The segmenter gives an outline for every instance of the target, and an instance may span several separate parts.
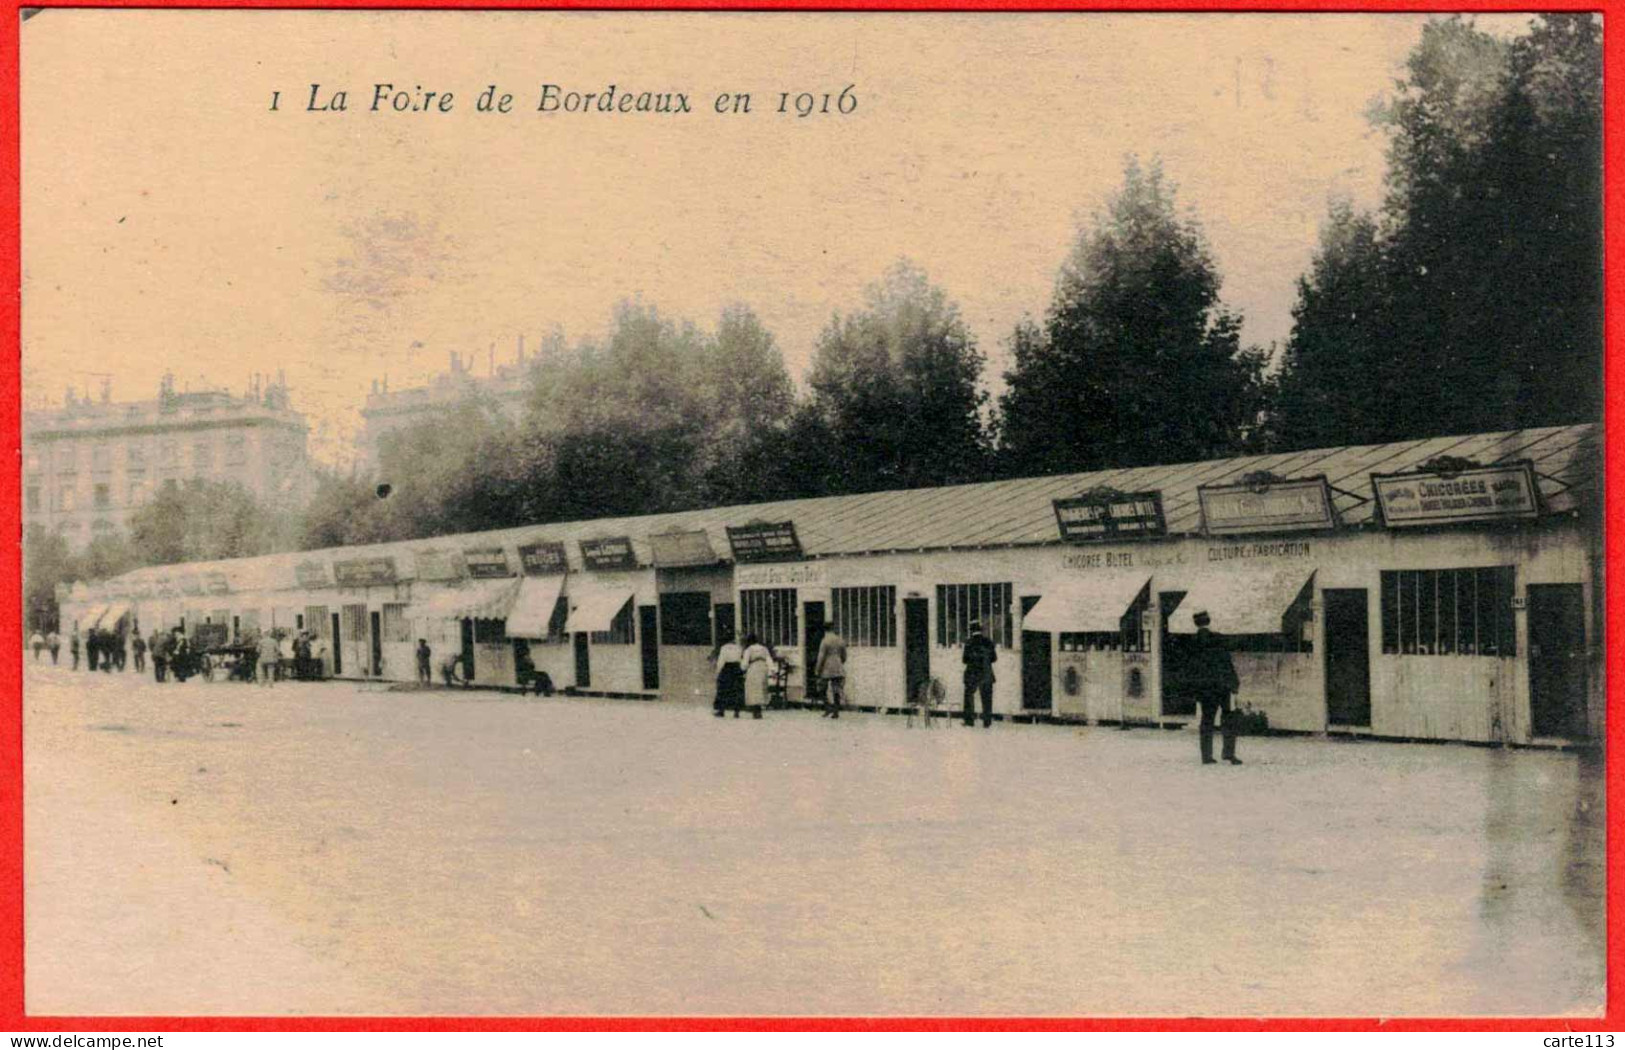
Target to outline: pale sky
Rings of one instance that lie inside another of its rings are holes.
[[[1223,299],[1246,316],[1245,339],[1262,344],[1286,337],[1297,279],[1309,262],[1331,195],[1370,205],[1380,200],[1385,140],[1364,119],[1369,102],[1390,87],[1424,20],[1414,15],[1002,15],[122,11],[48,10],[22,26],[23,396],[58,398],[110,374],[115,400],[151,397],[165,368],[182,383],[243,389],[251,373],[286,368],[296,406],[311,414],[316,452],[334,459],[374,377],[404,388],[445,367],[450,349],[511,362],[516,339],[560,324],[570,338],[603,333],[614,302],[634,295],[710,328],[725,303],[746,301],[775,333],[792,373],[801,376],[828,315],[861,305],[863,288],[900,256],[915,260],[955,299],[998,374],[1011,328],[1025,313],[1041,317],[1076,228],[1120,183],[1124,154],[1156,155],[1205,229],[1224,278]],[[570,91],[687,91],[695,112],[684,115],[536,113],[545,83]],[[455,93],[450,113],[368,113],[377,82]],[[779,91],[839,92],[850,84],[858,100],[851,115],[778,116]],[[311,84],[348,92],[348,112],[305,112]],[[475,112],[476,96],[490,83],[515,96],[508,115]],[[712,105],[720,92],[750,92],[751,114],[718,116]]]

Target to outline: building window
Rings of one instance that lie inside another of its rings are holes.
[[[111,505],[111,500],[110,485],[107,483],[96,483],[94,486],[94,506],[99,509],[105,509]]]
[[[132,469],[144,469],[146,465],[145,449],[137,443],[126,447],[127,468]]]
[[[1516,647],[1513,601],[1516,589],[1516,572],[1512,565],[1480,568],[1384,571],[1381,575],[1382,652],[1392,654],[1514,656]]]
[[[474,620],[474,641],[479,644],[499,645],[504,643],[506,639],[506,619],[490,619],[482,618]]]
[[[55,461],[58,471],[66,471],[75,469],[77,461],[77,450],[73,445],[58,445],[55,451]]]
[[[1012,644],[1012,625],[1011,621],[1012,585],[1008,583],[982,583],[974,584],[939,585],[937,589],[937,646],[958,647],[969,634],[969,623],[978,621],[982,624],[984,632],[997,644],[1009,649]]]
[[[111,469],[111,452],[108,446],[101,444],[92,447],[92,467],[93,471],[105,472]]]
[[[771,647],[791,647],[798,643],[799,633],[797,609],[797,591],[793,589],[761,589],[740,591],[740,618],[743,635],[755,634],[761,642]]]
[[[382,605],[380,628],[383,642],[408,642],[412,641],[410,622],[406,614],[406,604],[388,603]]]
[[[226,440],[225,453],[225,460],[228,465],[243,465],[246,461],[246,444],[244,435],[229,435]]]
[[[660,640],[662,645],[701,646],[712,646],[711,611],[711,598],[709,592],[675,592],[661,594],[659,598]]]
[[[1142,653],[1150,651],[1151,631],[1145,619],[1149,608],[1149,587],[1120,619],[1120,629],[1115,632],[1063,632],[1058,634],[1057,645],[1061,652],[1113,651]]]
[[[590,637],[591,643],[597,645],[630,644],[634,641],[633,626],[633,603],[629,600],[611,622],[610,630],[605,632],[591,632]]]
[[[76,510],[76,491],[74,487],[65,485],[57,491],[57,511],[70,512]]]
[[[868,647],[896,647],[896,589],[891,585],[832,589],[833,621],[835,628],[850,645]]]
[[[40,488],[36,485],[27,486],[26,493],[26,507],[28,512],[33,513],[38,513],[41,509],[41,503]]]

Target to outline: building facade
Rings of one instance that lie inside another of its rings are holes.
[[[377,466],[381,442],[394,431],[424,423],[438,423],[459,406],[473,402],[484,403],[512,420],[521,417],[530,394],[530,368],[522,336],[513,362],[497,365],[493,347],[485,374],[476,374],[472,360],[454,351],[450,354],[448,370],[435,376],[427,385],[390,391],[387,380],[373,382],[361,412],[363,423],[359,441],[362,466]]]
[[[307,426],[304,416],[291,408],[285,382],[256,383],[243,398],[219,391],[176,392],[172,377],[164,377],[156,399],[117,403],[104,392],[100,401],[69,396],[62,407],[23,413],[23,515],[25,527],[39,526],[62,535],[75,548],[124,528],[131,513],[164,487],[179,487],[191,480],[236,481],[261,500],[298,506],[308,493]]]
[[[63,629],[135,613],[145,629],[228,622],[233,632],[276,626],[317,634],[331,675],[411,681],[416,640],[426,639],[438,659],[459,652],[475,683],[512,689],[542,674],[559,691],[705,703],[714,695],[712,656],[723,640],[754,634],[785,660],[789,702],[817,691],[806,672],[829,624],[846,638],[849,702],[889,710],[935,694],[955,708],[961,696],[962,646],[973,621],[982,623],[998,649],[994,710],[1004,717],[1162,726],[1190,722],[1194,706],[1179,679],[1196,612],[1206,611],[1233,654],[1241,682],[1239,703],[1278,730],[1523,744],[1600,740],[1603,714],[1600,428],[1580,425],[1184,464],[574,523],[136,572],[72,591],[64,604]]]

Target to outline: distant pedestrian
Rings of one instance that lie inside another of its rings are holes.
[[[847,647],[844,639],[832,625],[825,633],[819,645],[813,673],[823,684],[825,691],[825,703],[823,717],[838,719],[844,697],[846,670]]]
[[[268,688],[272,686],[277,674],[277,668],[280,658],[280,649],[279,640],[273,632],[263,632],[259,638],[258,647],[259,665],[257,669],[260,683],[264,687]]]
[[[145,658],[147,650],[147,643],[138,631],[133,633],[131,644],[134,668],[137,673],[143,673],[145,669]]]
[[[417,675],[419,684],[425,686],[432,685],[432,651],[426,640],[419,638],[416,650]]]
[[[38,662],[41,652],[46,646],[45,637],[38,631],[34,631],[30,639],[30,646],[32,647],[34,661]]]
[[[440,669],[444,684],[448,687],[459,684],[467,686],[466,668],[462,669],[464,673],[460,673],[460,666],[463,662],[461,653],[452,653],[442,660]]]
[[[59,664],[59,654],[61,646],[61,636],[54,628],[46,633],[46,645],[51,654],[53,666]]]
[[[716,671],[714,707],[715,716],[721,718],[730,709],[736,712],[744,706],[745,696],[744,651],[737,641],[730,639],[718,648],[714,662]]]
[[[1239,688],[1239,681],[1231,655],[1221,638],[1210,630],[1211,618],[1207,611],[1198,611],[1193,618],[1198,629],[1189,654],[1189,665],[1185,674],[1187,686],[1200,706],[1199,742],[1202,764],[1214,764],[1212,745],[1215,718],[1222,714],[1221,728],[1223,733],[1222,760],[1234,765],[1243,764],[1236,754],[1236,743],[1239,730],[1231,697]]]
[[[767,701],[767,690],[768,678],[775,659],[770,649],[761,643],[755,633],[748,633],[745,638],[743,655],[744,673],[744,707],[749,709],[756,720],[762,718],[762,711]],[[735,718],[740,713],[736,709]]]
[[[82,642],[78,629],[75,627],[70,637],[70,653],[72,669],[76,671],[79,669]]]
[[[963,679],[964,692],[962,716],[964,726],[973,726],[975,721],[975,697],[980,694],[983,728],[989,728],[992,722],[992,698],[995,679],[993,665],[998,660],[994,642],[984,634],[981,623],[973,620],[969,625],[969,634],[963,645],[962,661],[964,666]]]
[[[155,630],[149,643],[149,647],[152,657],[155,681],[160,683],[166,681],[168,660],[169,636],[161,631]]]

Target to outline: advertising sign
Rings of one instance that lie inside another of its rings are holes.
[[[540,541],[532,544],[520,546],[518,549],[524,573],[530,576],[560,574],[568,571],[568,561],[564,543],[556,541]]]
[[[413,551],[416,579],[423,581],[440,581],[455,580],[461,578],[463,570],[463,561],[458,551],[451,549],[418,549]]]
[[[396,580],[396,569],[393,557],[386,556],[333,562],[333,571],[337,584],[342,587],[361,587],[393,584]]]
[[[1447,474],[1421,472],[1390,475],[1372,474],[1372,481],[1384,522],[1390,527],[1420,526],[1448,522],[1530,519],[1539,515],[1539,497],[1532,464],[1528,460],[1506,465],[1469,468]]]
[[[1053,504],[1061,538],[1069,543],[1128,537],[1165,535],[1166,529],[1160,492],[1118,492],[1112,491],[1054,500]]]
[[[197,596],[204,594],[204,584],[200,577],[194,574],[183,574],[178,577],[178,585],[181,594],[189,596]]]
[[[207,593],[214,595],[222,595],[230,592],[229,580],[223,571],[213,571],[206,574],[204,580]]]
[[[1331,528],[1335,526],[1334,511],[1328,481],[1323,475],[1309,478],[1199,487],[1198,492],[1205,532],[1212,535],[1267,531],[1293,531]]]
[[[323,562],[312,560],[307,560],[296,564],[295,573],[298,584],[305,588],[326,588],[330,585],[327,567]]]
[[[652,535],[648,537],[653,563],[658,567],[680,567],[713,565],[719,561],[706,532],[699,530]]]
[[[740,562],[762,562],[796,560],[804,556],[793,522],[755,523],[737,527],[727,526],[727,534],[735,559]]]
[[[621,536],[580,540],[580,547],[586,568],[603,571],[628,570],[637,568],[637,560],[629,537]]]
[[[501,547],[466,548],[463,553],[469,576],[476,579],[503,578],[515,575],[509,565],[505,549]]]

